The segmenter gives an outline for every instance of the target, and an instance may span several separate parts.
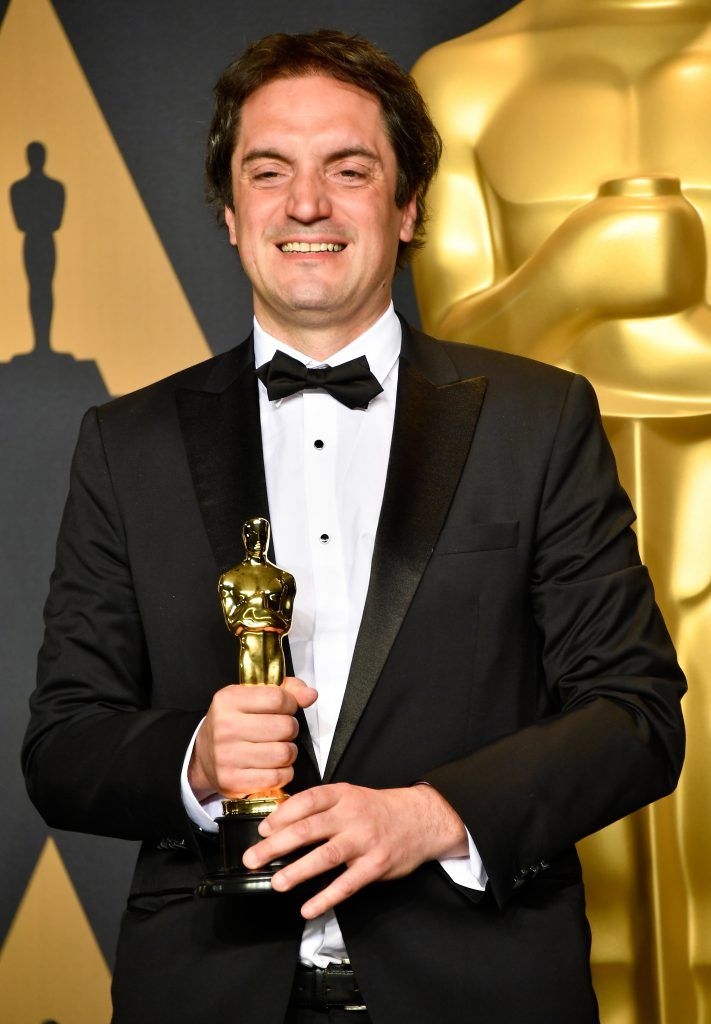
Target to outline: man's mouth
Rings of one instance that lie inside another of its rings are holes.
[[[304,253],[331,252],[339,252],[346,248],[346,243],[324,242],[291,241],[282,243],[278,246],[281,251],[285,253],[299,252]]]

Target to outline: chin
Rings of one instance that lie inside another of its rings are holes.
[[[293,313],[316,313],[331,314],[343,304],[341,297],[322,291],[310,290],[294,294],[286,299],[288,307]]]

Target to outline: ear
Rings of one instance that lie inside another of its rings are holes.
[[[402,217],[399,238],[401,242],[406,243],[411,242],[414,236],[415,226],[417,215],[417,205],[416,196],[413,194],[402,209],[401,214]]]
[[[228,232],[229,241],[232,246],[237,246],[236,223],[236,215],[234,209],[226,205],[224,206],[224,217]]]

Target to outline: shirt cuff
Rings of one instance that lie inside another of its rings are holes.
[[[488,879],[487,873],[471,835],[467,829],[466,833],[470,855],[440,859],[439,862],[443,869],[454,883],[464,887],[484,892]]]
[[[184,759],[181,772],[181,795],[184,808],[191,821],[203,831],[217,834],[218,827],[214,819],[222,813],[221,798],[217,796],[200,803],[191,788],[188,779],[188,768],[199,729],[205,719],[203,718],[195,730],[188,746]]]
[[[464,887],[484,892],[488,881],[488,876],[476,846],[471,835],[465,825],[468,847],[468,855],[445,858],[441,858],[438,862],[453,882]],[[423,781],[417,784],[429,785],[431,784]]]

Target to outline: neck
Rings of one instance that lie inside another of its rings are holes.
[[[264,331],[315,361],[324,362],[331,356],[365,333],[383,315],[391,301],[390,291],[381,303],[360,315],[334,322],[330,317],[307,319],[302,310],[298,317],[276,316],[269,310],[262,308],[255,301],[255,317]]]

